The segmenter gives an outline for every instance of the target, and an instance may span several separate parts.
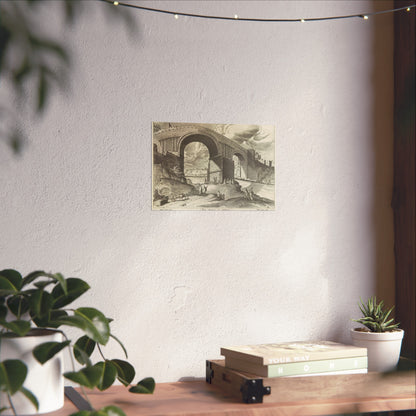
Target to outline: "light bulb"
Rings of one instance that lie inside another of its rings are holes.
[[[305,21],[305,19],[302,18],[301,21],[303,24]]]
[[[364,20],[368,20],[370,18],[366,15],[364,15],[363,18]]]
[[[117,6],[118,4],[119,6],[119,2],[118,1],[114,1],[113,4]]]
[[[175,19],[178,19],[179,18],[178,14],[176,14],[174,15]]]
[[[238,19],[238,15],[236,13],[234,16],[234,19]]]
[[[408,12],[410,12],[411,8],[409,7],[405,10]]]

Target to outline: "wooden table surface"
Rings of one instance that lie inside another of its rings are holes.
[[[279,403],[243,404],[238,398],[227,395],[217,386],[211,385],[202,380],[168,383],[157,383],[154,395],[142,395],[129,393],[127,389],[122,386],[114,386],[103,392],[93,391],[89,392],[88,396],[93,406],[97,409],[109,405],[116,405],[123,409],[127,416],[281,416],[304,415],[325,415],[341,413],[375,412],[382,411],[416,409],[414,383],[401,393],[395,393],[387,397],[379,396],[375,393],[366,398],[362,396],[333,398],[325,399],[324,393],[314,400],[309,399],[286,401],[280,397]],[[66,398],[64,407],[58,411],[48,414],[52,416],[66,416],[77,411],[76,407]],[[406,377],[414,377],[414,371],[412,375],[406,375]]]

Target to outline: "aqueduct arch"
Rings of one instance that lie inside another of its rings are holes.
[[[233,180],[236,178],[235,171],[235,163],[239,163],[238,178],[254,181],[258,181],[258,173],[260,168],[273,168],[263,164],[256,160],[254,150],[245,148],[236,142],[217,132],[205,127],[192,124],[179,123],[172,125],[168,128],[160,130],[154,133],[153,137],[154,145],[154,153],[156,152],[159,158],[169,158],[170,162],[176,160],[175,164],[184,179],[184,159],[185,147],[192,142],[199,142],[204,144],[208,148],[209,154],[209,158],[208,181],[212,183],[220,183],[227,180]]]

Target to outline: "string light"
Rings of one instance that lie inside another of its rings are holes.
[[[408,12],[412,9],[416,7],[416,4],[409,6],[363,14],[356,14],[336,16],[290,19],[272,18],[268,19],[264,18],[242,18],[235,14],[234,17],[208,15],[196,14],[158,9],[110,0],[99,0],[101,1],[112,4],[151,12],[174,15],[176,20],[179,16],[218,20],[234,20],[256,22],[301,22],[322,21],[346,19],[359,18],[367,20],[372,16],[382,14],[398,12],[404,10]]]

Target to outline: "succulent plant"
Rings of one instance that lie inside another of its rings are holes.
[[[400,323],[395,323],[393,318],[388,319],[391,313],[394,308],[394,306],[387,310],[383,309],[384,304],[383,300],[377,303],[377,299],[374,295],[373,297],[369,298],[365,304],[360,298],[359,307],[361,311],[363,316],[358,319],[353,319],[353,321],[360,323],[366,327],[372,332],[386,332],[398,329]]]

